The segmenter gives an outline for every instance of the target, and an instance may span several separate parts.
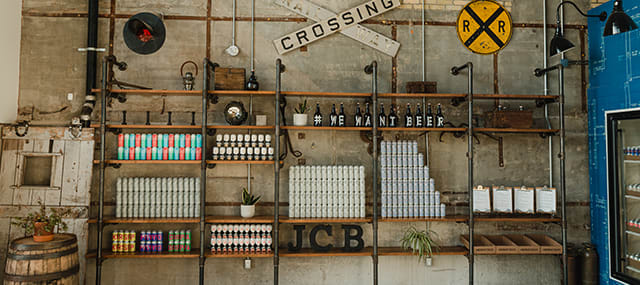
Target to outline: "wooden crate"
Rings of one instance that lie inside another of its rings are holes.
[[[517,245],[517,247],[519,254],[540,254],[540,246],[532,240],[524,235],[518,234],[513,234],[511,235],[505,235],[506,237]]]
[[[490,241],[482,235],[474,235],[474,254],[483,254],[487,255],[496,253],[496,246]],[[460,238],[462,242],[468,250],[470,248],[469,244],[469,235],[461,235]]]
[[[245,90],[245,68],[225,68],[217,67],[215,70],[215,90]]]
[[[492,243],[495,245],[496,253],[497,254],[519,254],[519,252],[516,244],[512,241],[503,235],[497,235],[493,236],[483,236],[486,238]]]
[[[423,81],[415,81],[413,82],[407,82],[406,85],[406,93],[437,93],[437,82]]]
[[[540,246],[540,254],[562,254],[562,245],[550,237],[546,235],[542,234],[526,234],[526,236],[532,240]]]
[[[527,129],[533,126],[533,111],[515,111],[495,110],[490,112],[485,112],[485,119],[486,127],[491,128],[510,128]]]

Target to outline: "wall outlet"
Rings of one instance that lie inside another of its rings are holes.
[[[74,94],[72,93],[68,93],[67,96],[67,100],[69,101],[73,101]]]
[[[251,269],[251,264],[252,262],[250,258],[246,258],[244,261],[244,269]]]

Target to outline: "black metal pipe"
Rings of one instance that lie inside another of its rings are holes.
[[[91,115],[95,106],[96,100],[95,96],[92,92],[96,85],[97,56],[98,32],[98,14],[99,0],[88,0],[88,20],[87,43],[86,75],[85,92],[85,102],[82,108],[80,117],[83,127],[89,127],[90,125]],[[103,74],[103,82],[104,81],[105,76]]]
[[[280,117],[281,81],[281,75],[284,71],[285,67],[282,63],[281,59],[276,59],[276,79],[275,102],[275,120],[274,163],[274,174],[275,178],[274,189],[274,217],[273,234],[274,242],[272,243],[274,246],[274,257],[273,261],[274,269],[274,284],[279,284],[279,192],[280,160]]]
[[[378,133],[377,129],[378,125],[377,106],[378,95],[377,80],[377,61],[373,61],[371,64],[365,67],[365,73],[372,75],[372,94],[373,114],[374,122],[372,126],[372,142],[373,146],[372,159],[372,168],[373,173],[372,182],[373,217],[373,253],[372,257],[373,265],[373,285],[378,285],[378,277],[379,276],[378,267],[379,260],[378,259],[378,199],[377,195],[378,187],[378,143]]]
[[[565,141],[566,132],[565,134],[564,104],[565,100],[564,75],[564,66],[559,67],[559,87],[560,91],[559,106],[559,120],[560,136],[559,143],[560,151],[559,155],[560,163],[560,191],[561,195],[562,243],[563,250],[562,254],[563,270],[563,284],[568,284],[568,261],[566,249],[567,247],[567,229],[566,206],[566,189],[565,164],[566,160]]]
[[[107,62],[105,58],[102,59],[102,72],[101,105],[100,132],[100,163],[99,186],[99,196],[98,219],[97,253],[96,258],[96,284],[99,285],[101,282],[102,256],[103,233],[104,227],[103,213],[104,201],[105,167],[106,169],[105,158],[105,146],[106,124],[106,112],[107,82],[106,78],[107,76]]]
[[[202,107],[202,120],[201,124],[202,144],[201,166],[200,197],[200,242],[199,265],[199,284],[204,285],[205,250],[205,225],[206,195],[206,170],[207,166],[206,161],[206,155],[207,115],[208,103],[209,77],[209,72],[210,62],[208,58],[204,58],[203,63],[204,70],[203,73]],[[169,115],[169,125],[171,120]]]
[[[473,284],[474,280],[474,237],[473,239],[474,231],[473,195],[473,158],[474,154],[473,143],[473,63],[469,62],[461,66],[453,67],[450,72],[454,75],[458,75],[460,71],[469,68],[468,77],[468,130],[467,134],[468,144],[468,151],[467,155],[468,159],[468,182],[469,204],[469,259],[468,257],[469,265],[469,284]]]

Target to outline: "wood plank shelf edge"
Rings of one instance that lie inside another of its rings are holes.
[[[106,217],[102,220],[107,224],[180,224],[195,223],[193,224],[199,223],[200,219],[198,218],[124,218]],[[89,219],[87,222],[91,224],[97,223],[97,219]]]
[[[214,224],[223,223],[227,224],[228,223],[235,223],[256,224],[268,224],[274,222],[274,216],[255,216],[251,218],[243,218],[239,216],[208,216],[204,219],[206,223]]]
[[[155,253],[144,253],[140,252],[126,253],[115,253],[109,250],[103,250],[103,256],[105,259],[116,258],[142,258],[146,259],[175,258],[199,258],[200,249],[193,249],[189,252],[179,252],[171,253],[167,252]],[[94,250],[85,255],[86,258],[95,258],[98,253]]]
[[[325,223],[329,224],[334,223],[370,223],[373,221],[373,217],[357,218],[290,218],[286,216],[281,216],[278,221],[282,224],[302,224]]]

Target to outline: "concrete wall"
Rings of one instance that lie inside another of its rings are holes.
[[[178,17],[166,20],[167,40],[163,48],[155,54],[142,56],[128,50],[122,40],[122,29],[127,17],[100,18],[99,47],[108,47],[111,41],[114,54],[129,64],[129,70],[115,73],[118,79],[159,89],[181,89],[180,64],[187,60],[201,61],[207,54],[222,66],[249,68],[250,32],[250,1],[238,1],[237,43],[241,51],[238,57],[228,57],[223,50],[231,44],[231,0],[211,1],[211,21],[204,21],[208,5],[207,0],[162,1],[118,0],[110,8],[110,1],[101,0],[101,14],[130,15],[144,10]],[[21,94],[19,106],[24,116],[47,122],[66,122],[78,113],[84,100],[81,95],[67,101],[66,93],[83,94],[85,55],[74,50],[86,43],[86,17],[75,15],[86,11],[86,1],[24,0],[21,57],[21,83]],[[394,24],[394,20],[420,21],[420,2],[405,0],[405,6],[375,18],[390,22],[364,25],[391,38],[394,33],[402,46],[397,57],[397,76],[393,74],[394,60],[339,34],[309,45],[307,51],[295,51],[280,57],[288,67],[283,79],[284,90],[362,92],[370,91],[370,79],[361,69],[375,59],[379,64],[380,92],[392,92],[392,79],[397,79],[397,92],[405,92],[405,82],[421,80],[420,25]],[[459,42],[453,25],[429,25],[426,29],[427,80],[438,82],[438,91],[444,93],[466,93],[466,77],[452,77],[448,72],[451,66],[473,61],[476,67],[476,93],[543,94],[543,80],[532,75],[533,69],[542,66],[544,43],[541,28],[515,28],[511,42],[497,57],[497,72],[494,77],[494,57],[473,55]],[[581,103],[581,68],[567,69],[567,177],[569,241],[578,244],[589,240],[586,114]],[[497,142],[479,134],[475,171],[477,184],[548,185],[549,166],[546,140],[536,135],[503,135],[505,167],[498,167]],[[369,284],[372,276],[371,259],[366,257],[334,257],[330,258],[281,258],[280,273],[282,284]],[[440,143],[438,133],[429,134],[431,171],[449,213],[466,213],[466,141],[446,134]],[[527,279],[527,284],[557,284],[561,278],[560,259],[554,256],[486,256],[476,258],[477,284],[515,284]],[[194,284],[198,276],[198,260],[141,260],[116,259],[104,261],[103,284]],[[461,284],[467,281],[467,258],[460,256],[438,256],[431,267],[425,267],[412,257],[380,257],[380,279],[382,284],[420,284],[426,280],[441,284]],[[279,57],[272,46],[271,40],[310,24],[285,20],[298,17],[268,0],[256,0],[256,74],[263,90],[274,90],[274,60]],[[370,174],[370,159],[357,133],[327,132],[305,132],[305,139],[299,139],[299,132],[291,132],[294,148],[302,151],[308,165],[333,164],[364,164]],[[132,97],[124,104],[114,102],[107,118],[111,121],[121,121],[121,110],[128,110],[128,122],[144,123],[144,111],[152,111],[152,122],[166,121],[162,110],[174,112],[174,123],[190,123],[190,112],[200,110],[199,98]],[[208,171],[207,214],[239,215],[237,206],[215,206],[222,202],[238,202],[238,191],[247,183],[245,166],[224,166]],[[206,283],[211,284],[268,284],[272,282],[272,260],[254,258],[254,269],[244,270],[240,259],[208,259],[206,265]],[[442,245],[460,245],[459,235],[467,232],[467,225],[451,223],[392,223],[379,226],[380,246],[398,246],[402,231],[411,225],[421,228],[428,227],[438,232]],[[168,169],[162,166],[135,168],[108,169],[106,189],[112,190],[117,176],[198,175],[198,169],[187,166]],[[559,240],[560,226],[549,224],[483,223],[476,226],[478,233],[547,233]],[[542,1],[505,1],[515,23],[542,24]],[[455,22],[458,11],[445,5],[461,5],[469,1],[428,0],[427,21]],[[252,190],[263,196],[263,202],[273,202],[272,168],[256,166],[252,168]],[[465,121],[466,106],[452,107],[447,100],[432,100],[432,104],[443,103],[446,119],[457,125]],[[273,123],[273,103],[270,99],[255,98],[255,114],[267,114],[269,124]],[[512,108],[522,105],[533,110],[538,126],[542,126],[543,111],[531,102],[502,102]],[[322,6],[335,11],[345,10],[363,1],[323,1]],[[210,123],[224,123],[220,112],[231,97],[211,106]],[[420,149],[424,153],[424,140],[415,134],[384,133],[385,139],[420,139]],[[294,238],[290,225],[282,225],[281,247]],[[285,167],[280,183],[282,201],[286,203],[288,171]],[[568,24],[586,24],[575,11],[567,10],[566,17]],[[581,31],[567,28],[566,36],[579,47]],[[474,113],[479,115],[493,108],[493,102],[478,103]],[[326,115],[333,100],[310,98],[312,103],[318,101]],[[93,283],[95,274],[92,259],[87,264],[87,283]],[[341,99],[350,114],[355,104],[364,100]],[[549,1],[548,18],[553,24],[556,1]],[[290,122],[293,106],[302,99],[290,97],[287,113]],[[366,244],[371,245],[371,225],[364,224]],[[550,93],[556,93],[558,84],[555,76],[550,76]],[[552,124],[557,128],[557,106],[551,105]],[[259,214],[270,214],[272,209],[265,205],[257,208]],[[558,178],[558,162],[553,160],[554,186]],[[567,55],[578,60],[581,51],[578,47]],[[113,192],[108,190],[104,198],[113,205]],[[298,161],[289,155],[285,164],[295,165]],[[577,2],[586,10],[592,3],[582,0]],[[108,227],[107,231],[129,228],[118,225]],[[398,104],[418,103],[414,100],[396,100]],[[114,136],[108,135],[108,146],[115,145]],[[97,200],[97,185],[93,190],[92,200]],[[371,203],[371,189],[368,185],[367,200]],[[202,80],[199,75],[195,88],[200,88]],[[113,206],[107,206],[106,213],[113,214]],[[207,24],[212,35],[207,43]],[[236,98],[248,105],[248,98]],[[94,233],[88,243],[95,244]],[[558,140],[554,140],[554,158]],[[339,237],[332,241],[340,246]],[[165,230],[177,228],[164,225]],[[387,106],[392,100],[382,100]]]

